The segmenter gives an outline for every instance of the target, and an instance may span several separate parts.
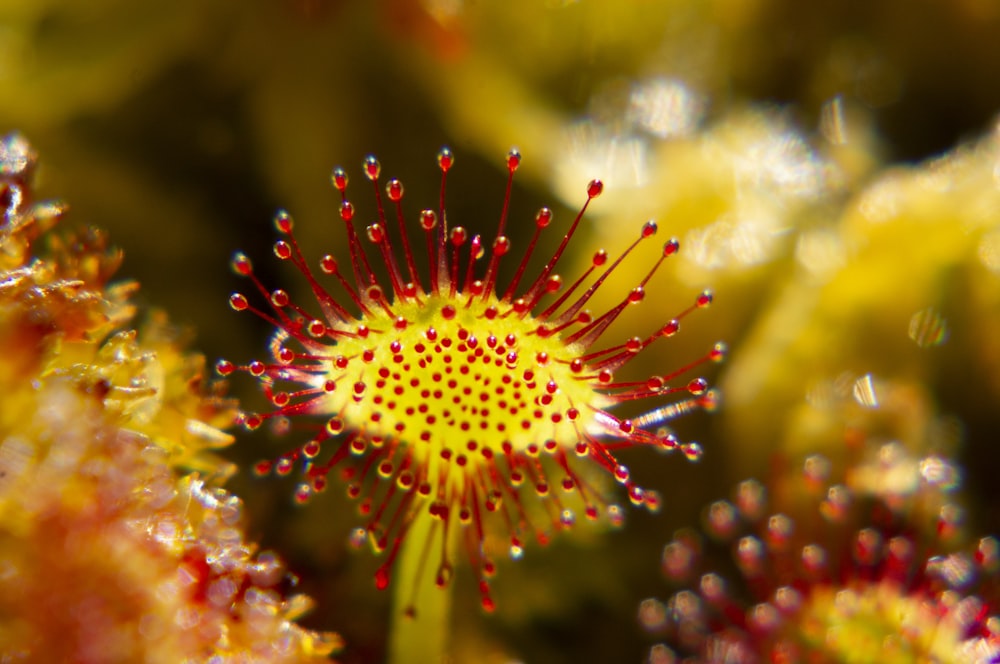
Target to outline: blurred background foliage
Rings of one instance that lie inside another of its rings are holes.
[[[965,471],[970,532],[1000,532],[996,482],[1000,346],[1000,134],[994,123],[1000,104],[1000,6],[991,0],[802,2],[790,0],[516,0],[512,2],[445,0],[227,0],[138,3],[121,0],[0,0],[0,130],[21,130],[42,156],[41,194],[69,201],[75,223],[100,225],[126,254],[121,274],[141,283],[140,301],[168,309],[173,321],[192,327],[204,355],[242,360],[263,355],[267,329],[231,312],[225,301],[235,284],[227,259],[239,247],[255,258],[268,283],[296,286],[268,260],[274,209],[288,208],[310,257],[343,250],[330,169],[342,163],[355,179],[351,192],[363,221],[375,214],[359,168],[365,154],[377,153],[386,175],[403,179],[409,213],[435,203],[439,176],[433,157],[444,143],[457,154],[448,203],[450,221],[488,234],[503,203],[503,155],[513,145],[525,156],[515,184],[510,236],[522,248],[539,205],[550,205],[564,224],[584,200],[587,180],[600,176],[606,184],[572,259],[584,266],[597,246],[619,249],[650,216],[682,242],[682,259],[658,277],[643,311],[624,317],[615,335],[647,334],[646,320],[674,316],[706,285],[716,291],[716,306],[689,319],[680,337],[650,349],[651,361],[675,367],[724,338],[733,356],[711,379],[724,390],[719,413],[680,421],[677,433],[706,446],[701,464],[628,453],[637,481],[661,489],[666,507],[659,515],[631,514],[624,532],[578,541],[564,538],[499,571],[497,616],[480,617],[470,579],[460,575],[454,641],[456,661],[640,661],[650,644],[635,620],[639,599],[665,592],[658,554],[677,527],[698,524],[702,508],[737,480],[820,451],[837,461],[850,432],[954,457]],[[388,608],[370,579],[377,562],[344,547],[355,507],[329,494],[302,510],[291,507],[291,484],[250,478],[244,470],[227,485],[245,500],[253,537],[280,551],[318,605],[305,624],[344,635],[343,662],[378,661],[383,655]],[[243,436],[226,454],[243,467],[279,449],[262,436]],[[609,303],[637,281],[648,263],[638,261],[605,294]],[[247,383],[231,388],[252,407],[261,400]]]

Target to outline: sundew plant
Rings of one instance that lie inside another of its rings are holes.
[[[273,409],[241,416],[251,431],[270,419],[282,430],[298,430],[294,423],[307,417],[315,422],[314,433],[277,459],[256,464],[258,473],[289,474],[300,461],[303,480],[295,494],[300,503],[328,487],[328,474],[338,471],[367,522],[354,536],[385,556],[374,583],[385,590],[397,564],[420,577],[433,549],[437,558],[429,571],[438,589],[418,595],[419,578],[397,581],[397,607],[416,628],[413,640],[423,644],[435,618],[447,622],[447,611],[418,608],[441,606],[453,572],[454,551],[463,551],[477,574],[482,608],[491,613],[496,606],[489,590],[499,552],[519,559],[529,538],[545,544],[555,532],[574,526],[577,505],[586,519],[621,522],[621,509],[601,487],[592,485],[580,467],[592,463],[619,482],[631,503],[657,511],[661,496],[636,485],[615,451],[640,446],[679,451],[692,460],[702,455],[698,443],[680,442],[663,424],[693,409],[713,407],[716,397],[704,378],[687,378],[699,364],[721,361],[726,348],[719,342],[694,361],[635,380],[617,380],[614,374],[649,346],[679,332],[682,318],[713,301],[707,290],[673,317],[656,323],[646,336],[599,343],[625,308],[643,303],[647,285],[661,264],[679,251],[678,240],[668,239],[642,279],[611,308],[595,314],[586,306],[605,281],[642,244],[658,234],[655,221],[640,225],[634,240],[613,257],[600,249],[582,274],[565,280],[556,270],[590,203],[604,188],[598,179],[586,184],[585,202],[536,277],[526,274],[540,235],[553,221],[553,213],[545,207],[535,216],[535,230],[517,259],[517,239],[505,235],[512,180],[522,158],[515,150],[507,155],[508,180],[495,237],[487,240],[447,221],[446,182],[455,157],[445,148],[437,156],[442,177],[438,209],[424,209],[417,217],[430,267],[428,275],[418,275],[403,205],[403,184],[389,179],[383,201],[378,160],[369,156],[362,165],[365,178],[373,184],[379,219],[358,232],[345,170],[335,168],[331,181],[342,197],[340,213],[350,253],[350,266],[343,269],[331,255],[322,256],[315,271],[296,242],[291,215],[280,211],[274,223],[283,238],[273,245],[276,258],[290,263],[305,277],[316,304],[300,307],[284,289],[268,290],[256,276],[248,256],[237,253],[232,269],[251,280],[263,305],[253,305],[244,293],[234,293],[229,302],[235,311],[249,311],[276,326],[268,360],[239,365],[223,359],[216,368],[225,377],[238,370],[258,378]],[[630,401],[651,401],[656,407],[632,420],[616,417],[613,406]],[[517,266],[508,284],[499,285],[499,265],[504,258]],[[386,268],[380,279],[367,252],[372,251]],[[411,656],[421,648],[406,642],[398,652]]]
[[[0,13],[0,511],[0,661],[273,661],[630,662],[747,657],[833,661],[988,660],[997,650],[1000,373],[1000,85],[1000,5],[990,0],[861,3],[569,0],[286,0],[138,3],[121,0],[6,0]],[[715,502],[733,486],[760,486],[761,514]],[[663,580],[661,550],[676,531],[676,569]],[[905,496],[948,499],[932,511],[901,509]],[[829,481],[796,485],[822,459]]]

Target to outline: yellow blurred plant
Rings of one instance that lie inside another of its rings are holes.
[[[988,401],[1000,394],[996,377],[1000,359],[997,307],[1000,297],[1000,268],[997,169],[1000,158],[1000,127],[984,137],[917,166],[899,166],[884,170],[847,200],[830,221],[801,231],[796,239],[795,262],[774,284],[772,298],[748,331],[724,381],[728,427],[740,434],[735,461],[744,467],[759,468],[760,450],[777,445],[788,453],[814,449],[836,456],[845,408],[855,422],[884,419],[888,428],[914,430],[905,442],[925,451],[934,447],[926,413],[936,390],[944,389],[930,380],[948,350],[948,362],[981,372],[981,377],[964,377],[952,388],[969,394],[968,402]]]

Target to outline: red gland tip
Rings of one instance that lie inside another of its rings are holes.
[[[690,381],[687,386],[687,389],[690,394],[697,396],[704,394],[707,389],[707,381],[703,378],[697,378]]]
[[[274,217],[274,223],[276,228],[280,233],[285,234],[291,233],[293,226],[293,220],[287,211],[283,210],[279,210]]]
[[[339,214],[342,220],[346,222],[350,222],[353,218],[354,214],[354,208],[353,204],[346,200],[341,203]]]
[[[375,244],[381,244],[385,239],[385,234],[382,225],[378,223],[373,223],[367,227],[366,232],[370,241]]]
[[[374,155],[369,155],[365,158],[363,166],[366,177],[373,182],[378,179],[380,172],[380,163]]]
[[[292,254],[291,246],[286,241],[280,240],[274,244],[273,250],[276,257],[280,260],[287,260],[291,258]]]
[[[243,311],[248,309],[249,305],[248,301],[244,295],[240,293],[233,293],[230,297],[230,305],[233,310],[238,311]]]
[[[332,171],[331,180],[337,190],[339,190],[342,194],[346,190],[348,183],[348,177],[344,169],[339,166]]]
[[[519,166],[521,159],[521,155],[517,149],[511,149],[508,154],[507,159],[507,167],[510,173],[514,173]]]
[[[679,242],[676,238],[672,238],[666,242],[663,247],[663,256],[670,256],[675,254],[679,252]]]
[[[595,179],[588,183],[587,192],[589,198],[592,199],[597,197],[602,194],[603,188],[603,183],[599,180]]]
[[[271,292],[270,301],[275,308],[282,308],[288,306],[290,299],[286,291],[279,289],[277,289]]]
[[[494,241],[492,246],[494,254],[498,256],[502,256],[509,252],[510,246],[509,238],[505,236],[498,236]]]
[[[234,272],[242,276],[249,276],[252,272],[252,264],[249,258],[242,252],[236,252],[231,261],[231,266]]]
[[[541,229],[548,226],[552,219],[552,211],[547,207],[542,207],[536,214],[535,220],[537,228]]]
[[[333,275],[338,273],[338,265],[336,259],[329,255],[325,255],[320,260],[320,269],[326,274]]]
[[[397,179],[392,179],[387,184],[386,189],[388,198],[393,202],[399,202],[402,198],[404,194],[404,188],[401,182]]]
[[[444,147],[439,151],[437,159],[440,168],[444,173],[448,172],[454,163],[454,155],[448,147]]]
[[[437,215],[433,210],[425,209],[420,214],[420,224],[423,230],[428,231],[432,230],[437,225]]]

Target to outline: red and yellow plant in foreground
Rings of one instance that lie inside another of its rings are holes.
[[[96,229],[72,233],[51,230],[64,217],[65,205],[34,200],[35,153],[21,136],[0,136],[0,570],[0,662],[296,662],[325,662],[340,645],[339,636],[304,629],[296,621],[312,604],[304,595],[288,595],[285,570],[275,554],[262,552],[243,535],[242,501],[217,485],[232,471],[214,452],[233,440],[224,430],[236,419],[236,405],[205,385],[202,357],[183,350],[163,315],[152,315],[141,331],[134,331],[133,283],[110,281],[122,258]]]
[[[614,522],[621,513],[587,482],[578,465],[584,460],[597,464],[624,486],[632,503],[656,509],[659,496],[634,484],[614,451],[638,445],[680,451],[693,460],[701,453],[697,443],[681,443],[664,429],[646,430],[695,408],[711,406],[715,397],[701,377],[675,387],[673,381],[704,362],[721,359],[725,350],[720,343],[699,359],[676,370],[637,381],[616,380],[615,373],[649,345],[678,331],[680,318],[712,301],[708,291],[697,296],[694,304],[641,337],[599,348],[597,342],[625,309],[646,299],[645,287],[662,262],[678,251],[677,240],[668,240],[644,278],[611,309],[596,316],[585,306],[609,275],[658,230],[654,222],[644,224],[635,240],[615,259],[601,251],[595,254],[590,268],[568,285],[554,272],[590,202],[603,191],[599,180],[588,183],[587,200],[538,277],[525,279],[532,253],[553,215],[546,207],[537,213],[534,231],[508,285],[498,285],[499,265],[515,244],[505,233],[511,183],[521,157],[514,151],[507,156],[508,181],[497,234],[490,242],[447,223],[444,207],[446,178],[454,157],[446,148],[437,155],[442,176],[439,208],[418,214],[431,270],[419,276],[402,209],[403,185],[395,178],[387,183],[388,207],[379,189],[380,164],[373,156],[364,161],[364,174],[374,187],[379,219],[363,233],[379,260],[368,257],[347,196],[348,177],[341,168],[333,171],[332,181],[343,197],[340,211],[351,256],[347,271],[331,255],[320,258],[319,271],[340,284],[341,295],[331,294],[308,265],[292,232],[292,218],[282,211],[274,221],[283,238],[273,246],[277,258],[291,262],[306,278],[317,303],[312,311],[296,305],[284,290],[269,291],[259,282],[246,255],[236,254],[232,268],[251,279],[270,309],[256,308],[244,294],[230,297],[233,309],[251,311],[277,327],[269,348],[274,360],[239,366],[223,359],[217,367],[222,376],[239,369],[259,378],[274,408],[264,414],[243,414],[243,424],[253,430],[270,418],[287,430],[290,417],[315,416],[321,423],[308,441],[276,460],[259,463],[257,471],[287,474],[300,459],[306,471],[296,496],[301,502],[326,487],[329,471],[338,468],[368,521],[365,530],[376,551],[389,551],[375,578],[378,588],[387,587],[394,560],[415,521],[432,516],[443,547],[435,582],[444,587],[451,574],[450,548],[462,544],[479,572],[483,608],[493,609],[488,580],[494,572],[490,534],[501,531],[512,558],[520,557],[527,531],[544,544],[551,533],[574,523],[573,502],[581,504],[588,520],[605,510]],[[616,404],[644,399],[659,400],[678,394],[685,396],[631,421],[608,412]],[[541,510],[527,504],[529,495],[537,497]],[[389,233],[393,215],[399,231]],[[380,277],[372,263],[386,268]]]

